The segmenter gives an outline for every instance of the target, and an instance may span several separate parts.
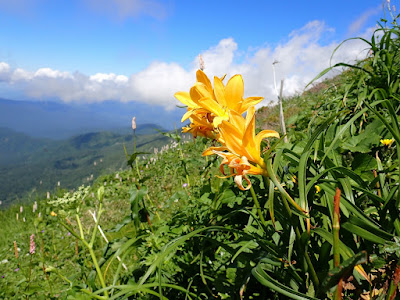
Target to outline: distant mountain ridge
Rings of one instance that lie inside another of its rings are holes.
[[[51,101],[19,101],[0,98],[0,127],[6,127],[33,137],[49,138],[54,139],[63,139],[84,133],[100,131],[112,131],[121,132],[125,128],[129,129],[131,125],[131,118],[136,115],[137,125],[163,127],[168,130],[173,129],[174,122],[180,127],[180,117],[181,113],[178,109],[167,111],[161,106],[152,105],[140,102],[130,102],[124,103],[116,101],[106,101],[99,103],[80,104]]]
[[[133,138],[132,129],[128,130],[128,134],[107,131],[86,133],[63,140],[56,140],[41,138],[34,138],[22,133],[17,132],[8,128],[0,127],[0,199],[5,205],[12,202],[28,193],[43,193],[54,190],[60,180],[62,188],[73,188],[85,183],[89,184],[100,175],[127,168],[126,160],[123,145],[127,148],[128,153],[133,153]],[[137,126],[137,150],[153,153],[153,148],[160,148],[171,140],[159,133],[155,129],[163,130],[160,126],[152,124],[146,124]]]

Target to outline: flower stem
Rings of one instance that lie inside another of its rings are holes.
[[[250,191],[252,195],[258,215],[263,226],[266,227],[266,222],[262,213],[260,205],[254,190],[252,185],[250,188]]]
[[[333,246],[334,262],[334,266],[337,267],[340,265],[340,251],[339,247],[340,241],[339,233],[340,227],[340,198],[341,192],[339,188],[336,188],[336,193],[334,197],[334,207],[332,227],[333,235]],[[334,300],[338,300],[342,299],[342,283],[343,279],[341,277],[338,283],[337,288],[334,294]]]
[[[107,288],[106,287],[104,279],[100,268],[98,264],[97,259],[95,255],[94,251],[91,245],[86,242],[86,240],[82,240],[83,244],[88,248],[93,262],[95,266],[100,283],[103,289]],[[106,290],[104,290],[104,295],[107,299],[109,297],[108,295],[108,291]]]
[[[136,140],[135,129],[133,129],[133,133],[134,147],[134,153],[136,153]],[[137,158],[137,156],[135,160],[137,175],[138,175],[138,179],[142,179],[141,178],[138,166]]]
[[[95,240],[95,239],[99,223],[100,218],[102,211],[102,203],[100,202],[98,211],[97,215],[96,222],[92,235],[91,240],[89,245],[90,245],[92,248]]]

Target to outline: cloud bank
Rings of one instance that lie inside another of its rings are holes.
[[[99,102],[107,100],[118,100],[123,102],[136,101],[163,106],[167,109],[173,109],[178,103],[173,96],[176,91],[183,90],[187,91],[195,81],[195,72],[198,67],[198,58],[194,57],[190,68],[188,69],[174,62],[154,62],[141,71],[128,76],[111,73],[99,73],[92,75],[84,74],[78,71],[73,73],[47,68],[42,68],[35,71],[30,71],[19,68],[12,68],[7,62],[0,62],[0,85],[11,90],[23,91],[26,97],[37,99],[60,99],[66,102]],[[245,51],[238,51],[238,45],[233,38],[227,38],[222,40],[216,45],[204,51],[200,51],[205,63],[205,72],[210,78],[227,74],[227,78],[239,73],[243,75],[245,86],[246,96],[262,96],[266,99],[264,105],[277,99],[274,87],[272,63],[278,61],[275,65],[277,82],[284,78],[284,96],[290,96],[303,91],[306,84],[312,80],[315,76],[329,65],[332,53],[339,43],[333,42],[326,44],[320,43],[324,36],[333,30],[320,21],[313,21],[298,30],[292,31],[287,40],[273,47],[267,45]],[[332,60],[333,64],[340,61],[351,62],[357,59],[364,59],[367,54],[365,43],[358,40],[352,40],[339,48]],[[369,30],[363,35],[368,38],[373,31]]]

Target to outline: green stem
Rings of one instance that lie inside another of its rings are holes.
[[[260,205],[254,190],[252,185],[250,188],[251,195],[252,193],[253,200],[255,204],[256,209],[261,222],[265,228],[267,226],[266,222],[262,213]]]
[[[303,216],[308,217],[308,216],[307,212],[302,209],[293,199],[286,191],[282,186],[278,180],[275,174],[272,166],[271,159],[268,159],[266,163],[267,173],[268,171],[268,176],[272,181],[278,189],[282,196],[283,201],[286,208],[286,204],[288,205],[287,201],[289,201],[291,205],[293,205]],[[290,209],[289,205],[287,209],[291,210]]]
[[[87,247],[91,256],[91,257],[96,269],[98,277],[99,277],[100,283],[103,289],[107,288],[106,287],[104,279],[96,257],[93,249],[91,245],[86,242],[86,240],[82,239],[82,243]],[[104,292],[104,295],[107,299],[108,297],[108,292],[106,289]]]
[[[100,268],[98,264],[97,259],[93,250],[93,244],[92,240],[94,240],[93,236],[94,236],[97,226],[97,222],[96,225],[90,244],[86,241],[84,237],[82,225],[79,217],[76,213],[76,217],[81,236],[79,237],[78,237],[84,245],[86,247],[87,247],[90,253],[91,257],[96,269],[102,288],[106,288],[105,282]],[[104,295],[107,299],[108,298],[108,294],[107,290],[104,291]],[[68,228],[68,226],[62,223],[61,224],[65,226],[64,227]],[[99,216],[98,220],[101,217]],[[100,206],[101,208],[101,203]],[[99,212],[100,214],[100,209]]]
[[[76,214],[76,218],[80,233],[80,238],[83,242],[84,238],[84,235],[82,225],[80,221],[80,219],[78,215],[79,214]]]
[[[137,174],[139,179],[141,179],[140,173],[139,171],[137,159],[138,158],[137,155],[135,161]],[[135,129],[133,129],[133,133],[134,147],[134,153],[136,153],[136,140]]]
[[[99,206],[97,219],[96,222],[92,235],[91,240],[89,245],[92,247],[93,247],[95,239],[97,232],[98,226],[102,211],[102,203],[100,202]]]
[[[340,265],[340,239],[339,235],[340,225],[340,198],[341,192],[339,188],[336,188],[336,193],[334,197],[334,207],[332,227],[333,235],[333,246],[334,262],[334,266],[337,267]],[[337,300],[342,299],[342,279],[340,279],[336,290],[334,294],[334,299]]]

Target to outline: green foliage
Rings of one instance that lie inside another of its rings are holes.
[[[59,141],[40,139],[34,139],[22,134],[0,129],[0,189],[2,193],[0,197],[3,207],[22,200],[33,201],[36,197],[40,197],[47,192],[55,190],[59,181],[63,188],[71,189],[83,184],[93,184],[95,178],[119,170],[123,170],[127,168],[124,158],[122,145],[126,144],[129,151],[133,151],[133,141],[131,133],[125,135],[108,132],[90,133]],[[154,134],[139,134],[137,138],[137,149],[140,154],[140,159],[147,153],[155,148],[160,148],[168,143],[170,139]]]
[[[213,142],[202,140],[183,143],[184,138],[176,134],[167,134],[176,142],[138,162],[135,156],[131,163],[132,169],[99,177],[91,187],[82,187],[73,192],[62,191],[48,200],[38,199],[38,214],[15,206],[0,212],[0,226],[8,234],[0,234],[1,269],[4,275],[0,288],[0,298],[129,299],[356,299],[362,297],[372,299],[394,299],[398,290],[400,266],[400,191],[399,145],[400,141],[398,75],[398,27],[395,22],[390,28],[385,26],[378,29],[370,42],[364,40],[372,50],[372,56],[354,66],[338,64],[349,68],[340,77],[324,82],[326,88],[312,95],[307,108],[292,117],[288,143],[267,141],[262,144],[268,177],[252,176],[252,191],[240,191],[231,178],[220,178],[218,158],[201,157],[201,153]],[[36,253],[29,255],[29,238],[33,232],[37,240]],[[286,100],[286,108],[306,101],[301,96]],[[13,247],[14,239],[21,250],[17,259]],[[391,138],[393,143],[383,144],[379,140]],[[335,84],[336,88],[330,89],[327,84]]]

